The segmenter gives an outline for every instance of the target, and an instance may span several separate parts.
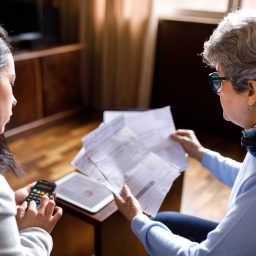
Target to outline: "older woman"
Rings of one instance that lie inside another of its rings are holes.
[[[191,217],[184,217],[181,213],[179,217],[172,213],[161,213],[154,218],[161,221],[153,220],[144,215],[139,204],[127,187],[123,187],[123,197],[116,195],[115,200],[119,209],[131,222],[132,229],[144,245],[150,255],[169,255],[214,255],[218,256],[225,255],[255,255],[256,249],[256,234],[256,114],[256,11],[243,10],[228,14],[218,26],[210,38],[204,45],[203,57],[205,62],[217,70],[209,76],[212,88],[219,96],[224,118],[243,128],[242,145],[246,147],[248,152],[242,164],[203,147],[197,139],[193,131],[179,130],[171,136],[182,145],[189,156],[196,158],[217,178],[232,188],[226,215],[219,224]],[[193,225],[196,233],[202,233],[200,238],[194,237],[190,229]],[[160,221],[167,223],[168,227]],[[179,220],[178,225],[174,220]]]
[[[16,164],[5,142],[3,135],[6,123],[9,122],[12,112],[12,108],[17,102],[13,95],[12,90],[15,80],[15,72],[14,61],[11,53],[9,41],[6,31],[0,25],[0,135],[1,133],[0,142],[0,255],[11,256],[26,255],[41,256],[50,254],[52,247],[52,239],[49,233],[51,232],[55,225],[62,215],[62,209],[55,206],[54,198],[50,198],[45,196],[41,199],[39,208],[36,207],[36,203],[32,200],[28,206],[24,200],[30,191],[31,185],[19,190],[14,193],[3,176],[4,172],[9,169],[14,171],[18,175],[21,173]]]

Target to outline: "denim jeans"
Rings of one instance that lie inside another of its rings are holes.
[[[160,212],[153,218],[151,219],[161,222],[167,226],[174,234],[179,235],[188,239],[192,241],[200,243],[206,239],[208,233],[215,229],[218,224],[219,223],[200,218],[176,212]]]

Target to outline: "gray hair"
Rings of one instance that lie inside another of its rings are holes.
[[[7,65],[7,58],[8,54],[11,54],[11,48],[10,39],[7,32],[6,31],[1,25],[0,27],[0,70],[3,66]]]
[[[248,88],[247,80],[256,80],[256,10],[240,10],[228,14],[219,24],[209,39],[209,40],[204,43],[204,50],[202,54],[204,62],[210,66],[215,68],[217,64],[220,64],[225,75],[232,83],[234,89],[238,92],[242,92]]]

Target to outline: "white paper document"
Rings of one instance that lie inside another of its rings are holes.
[[[159,209],[167,193],[171,187],[173,182],[187,166],[187,162],[184,151],[179,144],[172,142],[168,135],[175,130],[172,119],[168,117],[167,112],[171,117],[170,108],[163,108],[163,109],[139,112],[134,114],[120,114],[114,118],[100,126],[82,139],[83,147],[74,159],[72,163],[76,168],[93,179],[102,184],[115,193],[119,193],[123,185],[127,184],[130,188],[132,192],[139,201],[144,211],[151,215],[155,215]],[[170,153],[173,157],[168,157]]]
[[[141,141],[152,151],[168,162],[173,163],[179,166],[179,170],[182,171],[186,170],[188,166],[188,163],[183,149],[180,144],[174,141],[170,138],[170,134],[175,132],[175,128],[173,119],[171,113],[169,105],[168,107],[165,107],[157,109],[142,111],[105,111],[103,117],[104,124],[116,118],[117,116],[124,115],[124,119],[125,125],[135,132]]]

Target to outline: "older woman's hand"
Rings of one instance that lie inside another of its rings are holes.
[[[138,214],[142,214],[143,212],[141,207],[138,201],[132,194],[128,186],[125,185],[122,189],[121,193],[122,195],[122,196],[114,194],[114,196],[115,202],[120,212],[130,221]]]
[[[205,149],[201,144],[197,138],[193,130],[184,130],[180,129],[175,132],[176,133],[171,134],[171,138],[177,142],[179,142],[187,153],[190,156],[200,161],[201,161],[202,156]]]

